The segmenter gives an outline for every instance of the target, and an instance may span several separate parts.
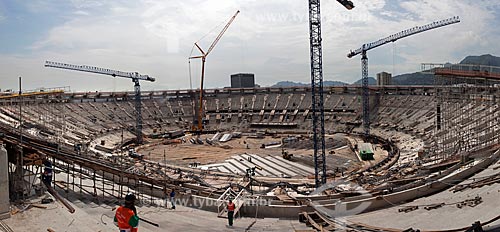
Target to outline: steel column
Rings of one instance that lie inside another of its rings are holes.
[[[136,121],[136,136],[137,144],[142,144],[143,140],[142,139],[142,127],[143,123],[142,118],[142,112],[141,97],[139,79],[134,78],[133,80],[134,84],[135,97],[135,101]]]
[[[326,183],[326,171],[325,148],[325,137],[324,122],[323,87],[322,55],[321,21],[320,8],[320,0],[309,0],[309,12],[310,46],[311,72],[312,105],[313,134],[314,150],[315,180],[316,188]]]
[[[362,64],[362,100],[363,106],[362,104],[363,110],[363,125],[364,133],[367,137],[370,133],[370,116],[369,95],[369,90],[368,69],[368,60],[365,49],[362,52],[361,66]]]

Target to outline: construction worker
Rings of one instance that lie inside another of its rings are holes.
[[[175,196],[176,194],[174,189],[172,189],[169,195],[170,197],[170,201],[172,206],[171,209],[175,209]]]
[[[124,206],[120,206],[116,211],[115,215],[114,220],[115,225],[118,226],[120,232],[136,232],[138,231],[139,219],[135,206],[135,202],[136,198],[134,194],[132,193],[128,193],[125,198],[125,202]]]
[[[49,160],[45,159],[43,161],[44,168],[44,172],[42,174],[42,182],[48,186],[52,185],[51,184],[52,178],[53,167],[52,169],[52,164]]]
[[[228,223],[231,228],[233,225],[233,220],[235,208],[235,204],[233,203],[231,199],[230,199],[227,205],[228,217]]]

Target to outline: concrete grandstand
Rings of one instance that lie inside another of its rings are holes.
[[[450,80],[460,83],[471,81],[471,77],[458,77],[448,73],[439,75],[440,80],[447,80],[432,86],[383,86],[370,88],[372,136],[361,136],[362,107],[360,98],[361,88],[354,86],[324,88],[325,128],[327,132],[327,160],[329,185],[319,190],[314,188],[310,116],[311,90],[305,87],[275,88],[205,89],[204,134],[198,137],[189,132],[196,115],[196,90],[155,91],[142,93],[144,145],[135,145],[133,92],[118,92],[57,93],[5,99],[0,102],[0,121],[3,142],[9,157],[10,193],[12,202],[27,202],[42,187],[36,176],[40,175],[41,159],[51,160],[55,168],[54,187],[70,207],[81,208],[92,202],[97,208],[116,205],[127,192],[135,192],[141,200],[141,209],[146,211],[151,206],[161,207],[167,191],[176,189],[185,209],[196,209],[193,218],[208,218],[205,223],[212,224],[225,215],[224,204],[230,198],[236,202],[238,213],[249,226],[241,230],[286,230],[311,228],[328,230],[345,229],[356,231],[458,231],[480,226],[487,231],[499,228],[499,166],[500,146],[499,107],[500,89],[495,80],[481,76],[466,85],[450,85]],[[375,160],[363,160],[359,157],[358,144],[372,143]],[[6,223],[25,229],[13,216]],[[165,225],[170,222],[158,216],[147,215]],[[104,230],[112,228],[104,223],[94,228]],[[90,209],[80,209],[88,217],[93,217]],[[277,218],[291,220],[290,224]],[[202,222],[197,229],[204,230]],[[146,231],[156,229],[145,226]],[[253,217],[262,219],[251,222]],[[90,223],[100,219],[89,219]]]

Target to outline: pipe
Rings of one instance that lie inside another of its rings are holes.
[[[49,185],[45,184],[45,185],[47,188],[48,192],[64,205],[68,210],[70,213],[74,213],[75,211],[75,209],[63,198]]]

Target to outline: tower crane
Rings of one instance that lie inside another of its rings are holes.
[[[428,24],[421,26],[417,26],[397,33],[381,39],[371,43],[364,44],[359,48],[353,51],[351,50],[346,57],[351,58],[357,55],[361,54],[362,85],[362,89],[363,125],[365,135],[369,135],[370,133],[369,99],[368,76],[368,62],[367,51],[391,42],[394,42],[400,39],[423,32],[445,26],[453,24],[460,22],[459,16],[455,16],[450,18],[438,21]]]
[[[201,59],[202,61],[201,74],[201,80],[199,98],[199,107],[197,121],[198,119],[197,126],[194,122],[193,129],[195,132],[196,130],[198,134],[201,134],[203,127],[202,121],[203,115],[203,95],[204,81],[205,65],[206,59],[207,57],[214,48],[219,41],[227,30],[236,17],[240,12],[239,9],[230,19],[228,22],[212,43],[206,52],[198,45],[198,42],[193,43],[199,51],[200,51],[201,55],[195,56],[190,56],[189,59]]]
[[[45,67],[57,68],[69,70],[80,71],[113,76],[114,77],[120,77],[132,79],[132,81],[134,84],[135,100],[136,122],[136,139],[138,144],[142,144],[142,113],[140,85],[139,81],[147,81],[154,82],[156,79],[147,75],[142,75],[137,72],[126,72],[84,65],[78,65],[70,64],[48,61],[45,62]]]
[[[326,168],[325,145],[324,113],[323,88],[322,52],[321,22],[320,5],[320,0],[309,0],[309,21],[310,43],[310,55],[311,77],[312,103],[313,136],[314,151],[315,179],[316,188],[317,188],[326,183]],[[354,6],[352,2],[348,0],[336,0],[350,11]]]

